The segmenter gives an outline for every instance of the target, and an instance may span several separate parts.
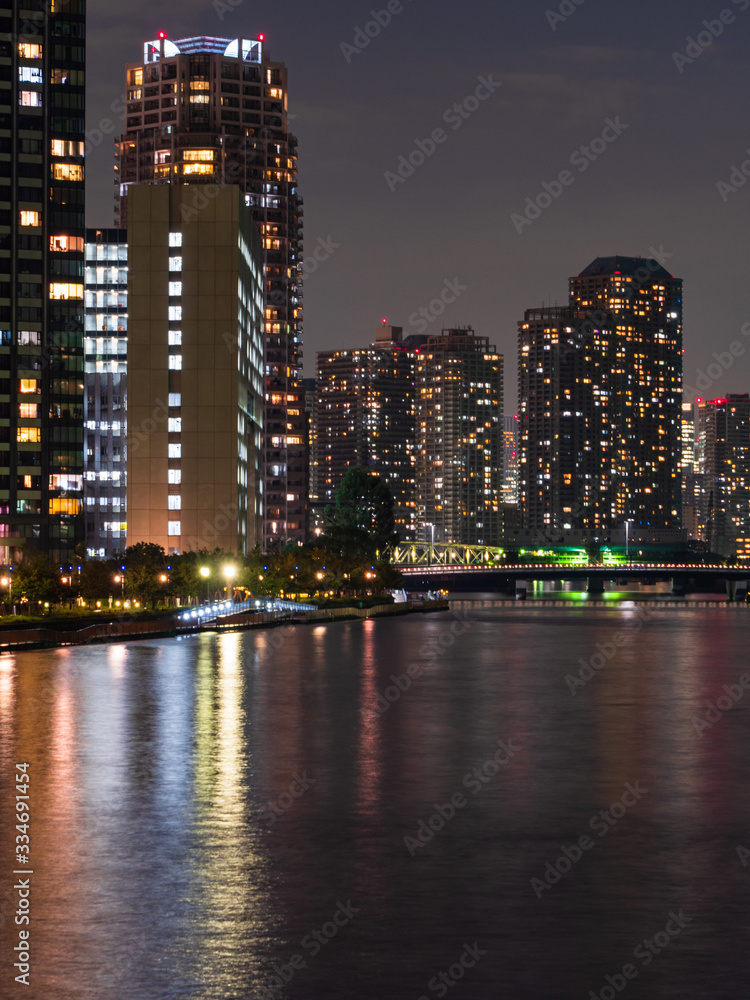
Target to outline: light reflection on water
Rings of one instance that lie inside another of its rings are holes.
[[[746,671],[748,612],[722,609],[604,610],[501,607],[489,600],[453,604],[470,618],[458,639],[450,614],[33,653],[0,658],[0,742],[3,857],[12,857],[13,764],[27,759],[32,778],[33,974],[29,997],[69,999],[361,998],[438,996],[428,983],[476,941],[486,953],[451,995],[463,998],[589,997],[632,960],[637,943],[662,931],[671,911],[684,911],[692,921],[628,988],[637,998],[736,998],[747,981],[748,878],[735,849],[750,846],[746,781],[750,753],[746,696],[708,728],[695,722]],[[531,883],[587,832],[594,845],[538,900]],[[592,831],[591,821],[636,782],[644,795],[602,838]],[[474,794],[465,779],[490,759],[500,740],[513,741],[519,752]],[[465,797],[454,818],[410,855],[403,838],[414,837],[457,792]],[[629,639],[574,695],[565,680],[608,649],[620,629]],[[426,668],[384,711],[378,698],[404,678],[409,663]],[[13,946],[6,882],[0,890],[4,961]],[[340,903],[359,911],[341,927],[332,922]],[[310,933],[326,926],[334,931],[314,953]],[[280,975],[290,982],[268,992]]]

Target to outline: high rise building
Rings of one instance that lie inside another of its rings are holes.
[[[9,0],[0,15],[0,78],[5,81],[0,92],[0,179],[0,404],[0,563],[15,560],[25,543],[49,552],[58,562],[73,561],[76,546],[83,540],[82,497],[84,245],[85,0],[63,0],[50,5]]]
[[[108,558],[124,550],[126,546],[127,516],[126,484],[128,269],[127,232],[119,229],[101,230],[87,229],[86,234],[85,304],[84,488],[86,548],[89,558]]]
[[[702,444],[701,464],[702,482],[702,518],[705,525],[705,536],[709,550],[726,557],[737,555],[742,560],[750,560],[750,396],[746,394],[736,394],[698,403],[698,429]]]
[[[587,313],[566,306],[528,310],[519,328],[519,499],[524,527],[540,529],[552,528],[599,529],[612,524],[615,502],[614,481],[615,477],[610,408],[612,401],[610,366],[607,362],[612,334],[610,322],[589,323]]]
[[[598,258],[570,282],[570,307],[528,311],[520,326],[519,359],[521,502],[526,527],[615,528],[627,522],[638,528],[679,529],[681,522],[682,284],[653,259],[618,257]]]
[[[129,197],[128,374],[127,543],[150,542],[163,546],[170,554],[219,547],[243,556],[262,538],[262,493],[261,472],[263,399],[262,328],[263,300],[263,252],[260,238],[239,186],[222,186],[194,220],[183,211],[193,203],[193,192],[187,186],[132,186]]]
[[[682,433],[682,444],[681,467],[683,473],[692,473],[696,471],[696,438],[695,415],[695,407],[693,403],[683,402],[682,407],[681,425]]]
[[[396,527],[403,540],[414,540],[416,536],[415,455],[415,377],[417,356],[411,339],[404,341],[402,327],[384,326],[378,330],[375,342],[368,348],[319,352],[317,356],[317,387],[313,437],[315,443],[313,492],[319,504],[332,505],[343,477],[350,468],[367,468],[376,473],[386,482],[394,498]]]
[[[416,395],[418,524],[423,540],[464,544],[499,545],[502,536],[501,513],[503,482],[503,359],[489,341],[468,328],[443,330],[442,335],[427,338],[418,355]]]
[[[516,506],[518,502],[519,474],[519,460],[518,415],[504,416],[503,441],[504,445],[503,454],[504,481],[503,490],[503,505]]]
[[[682,402],[682,450],[681,465],[682,487],[682,521],[689,539],[698,541],[705,539],[705,526],[702,515],[702,503],[703,477],[699,470],[698,460],[699,434],[696,427],[695,404],[688,402]]]
[[[163,32],[158,39],[144,43],[142,61],[126,66],[127,129],[118,144],[116,214],[118,226],[127,225],[131,184],[190,185],[194,196],[184,202],[185,221],[196,219],[212,203],[221,185],[238,184],[262,236],[264,252],[265,429],[264,446],[265,488],[264,493],[265,545],[305,541],[308,491],[304,401],[301,374],[302,312],[300,278],[302,222],[302,202],[297,190],[297,140],[288,130],[286,65],[270,60],[264,39],[196,37],[170,41]]]
[[[681,523],[681,487],[680,476],[682,380],[682,283],[655,260],[617,256],[597,259],[570,282],[570,305],[588,312],[591,323],[610,316],[613,336],[608,355],[611,372],[611,441],[615,459],[615,505],[613,513],[617,522],[632,519],[637,527],[679,528]]]

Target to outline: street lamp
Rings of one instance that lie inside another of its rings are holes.
[[[7,586],[9,589],[9,595],[8,599],[9,605],[9,614],[12,614],[12,579],[9,575],[8,577],[3,577],[0,582],[3,586]]]
[[[114,582],[121,584],[121,590],[123,599],[124,601],[124,573],[114,576]]]
[[[227,589],[227,599],[229,599],[229,591],[231,582],[234,578],[236,574],[236,569],[233,565],[228,565],[224,567],[223,572],[227,582],[226,591]]]
[[[208,580],[210,575],[210,569],[207,567],[200,567],[200,574],[206,581],[206,601],[208,604],[209,598],[209,584]]]

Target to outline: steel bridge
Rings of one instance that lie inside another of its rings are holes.
[[[452,590],[477,586],[491,590],[526,588],[526,582],[545,581],[585,581],[590,593],[603,592],[607,581],[652,583],[671,580],[676,593],[689,592],[724,583],[732,597],[738,583],[750,580],[750,567],[715,564],[659,562],[591,562],[580,552],[572,551],[556,563],[507,563],[505,551],[494,547],[420,543],[400,545],[395,551],[393,561],[410,585],[419,588],[445,587]]]
[[[500,548],[474,545],[454,545],[439,543],[403,543],[395,549],[392,558],[392,563],[401,567],[412,567],[438,565],[443,566],[493,566],[504,559],[504,550]]]

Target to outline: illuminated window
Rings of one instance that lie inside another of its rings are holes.
[[[213,164],[185,164],[183,167],[183,174],[187,176],[190,175],[211,175],[215,173],[215,168]]]
[[[181,459],[181,444],[168,444],[168,457],[171,459]]]
[[[169,257],[169,270],[173,272],[178,272],[182,271],[183,267],[183,258],[180,256]]]
[[[143,68],[139,68],[128,72],[128,84],[131,86],[142,86],[143,82]]]
[[[171,407],[181,407],[181,393],[170,393],[169,398],[168,405]]]
[[[51,154],[54,156],[69,156],[84,157],[84,143],[71,140],[52,139],[51,142]]]
[[[38,331],[19,331],[17,335],[17,343],[20,345],[39,345],[41,341],[41,333]]]
[[[34,83],[43,84],[43,72],[41,68],[35,67],[19,67],[19,82],[24,83]]]
[[[190,104],[209,104],[209,95],[205,94],[190,94]]]
[[[168,331],[168,342],[169,346],[180,346],[182,343],[182,331]]]
[[[27,227],[42,226],[41,212],[35,210],[22,210],[19,214],[19,224],[23,227]]]
[[[182,362],[183,360],[182,355],[169,355],[169,370],[182,370]]]
[[[59,300],[76,299],[84,299],[84,285],[76,283],[50,283],[49,299]]]
[[[213,162],[215,155],[213,150],[209,149],[195,149],[191,150],[187,149],[183,153],[183,160],[186,162]]]
[[[205,91],[209,90],[210,85],[208,81],[192,80],[190,85],[191,91]]]
[[[34,427],[19,427],[17,430],[17,443],[37,443],[41,442],[41,429]]]
[[[174,282],[169,282],[169,296],[182,296],[182,282],[172,281]]]
[[[84,252],[84,241],[83,237],[73,237],[61,235],[59,236],[50,236],[50,250],[57,252]]]
[[[182,306],[169,306],[168,309],[168,317],[170,322],[182,321]]]
[[[82,164],[74,164],[56,163],[52,165],[52,176],[55,181],[63,181],[78,182],[84,180],[84,169]]]
[[[168,164],[164,165],[159,165],[155,166],[154,171],[155,177],[160,178],[165,178],[170,176],[171,166]]]
[[[183,244],[182,239],[182,233],[178,232],[170,232],[169,237],[169,247],[182,247]]]
[[[80,500],[64,498],[49,500],[49,514],[59,514],[76,515],[80,513],[82,504]]]
[[[26,107],[42,107],[42,93],[39,91],[19,91],[19,105]]]
[[[19,392],[22,394],[37,393],[39,390],[39,382],[32,379],[21,379],[19,383]]]
[[[168,536],[177,536],[181,535],[181,521],[168,521]]]
[[[273,99],[282,99],[283,95],[282,89],[278,88],[270,88],[268,92],[268,96]]]
[[[181,496],[171,495],[168,498],[168,510],[181,510]]]
[[[168,470],[168,483],[171,485],[177,485],[181,484],[182,476],[181,470]]]
[[[43,49],[41,44],[22,42],[18,44],[19,55],[21,59],[41,59],[43,54]]]
[[[182,429],[182,422],[181,418],[168,418],[168,433],[181,433]]]
[[[19,417],[23,419],[36,419],[38,416],[38,405],[35,403],[21,403],[19,406]]]

